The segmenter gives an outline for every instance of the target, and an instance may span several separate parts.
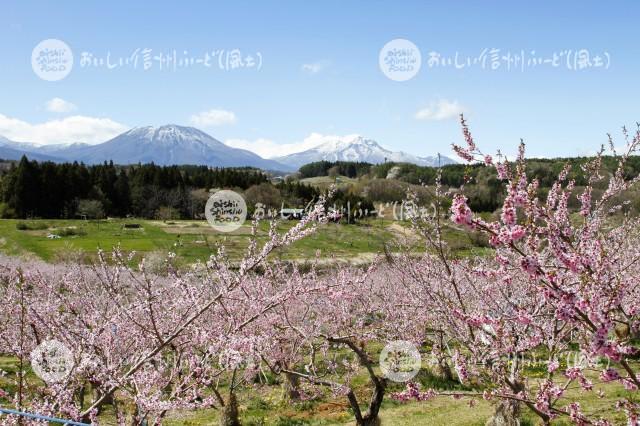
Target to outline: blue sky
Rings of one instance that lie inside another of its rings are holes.
[[[635,126],[640,119],[638,76],[640,69],[640,29],[637,25],[640,2],[550,1],[527,2],[325,1],[133,2],[129,1],[65,2],[3,0],[0,16],[0,38],[5,41],[0,59],[0,133],[12,139],[45,143],[81,141],[97,143],[129,127],[172,123],[197,126],[221,141],[253,149],[266,156],[317,143],[330,137],[360,134],[376,140],[387,148],[423,155],[450,152],[449,145],[462,139],[455,112],[466,112],[478,143],[485,151],[513,152],[520,138],[524,138],[531,156],[560,156],[590,153],[606,142],[607,131],[619,137],[621,125]],[[262,68],[225,70],[200,66],[177,70],[89,67],[79,65],[82,51],[101,57],[126,57],[144,47],[158,53],[189,51],[186,57],[201,57],[205,52],[238,49],[244,54],[262,55]],[[586,49],[592,56],[608,54],[608,66],[569,71],[565,66],[531,66],[519,71],[474,67],[429,67],[426,62],[430,51],[446,56],[477,57],[483,49],[500,48],[500,55],[536,52],[537,57],[548,58],[560,51]],[[422,53],[422,67],[413,79],[403,82],[391,81],[379,70],[378,52],[390,39],[405,38],[416,44]],[[69,45],[74,54],[74,68],[65,79],[53,82],[42,80],[31,69],[31,52],[44,39],[60,39]]]

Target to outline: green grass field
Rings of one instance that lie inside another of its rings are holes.
[[[34,257],[50,262],[81,259],[88,261],[95,258],[98,249],[109,251],[118,245],[126,252],[135,251],[141,255],[165,256],[170,252],[175,253],[183,265],[206,259],[215,252],[218,244],[223,244],[232,259],[239,259],[246,249],[251,235],[250,223],[245,223],[243,227],[231,233],[220,233],[211,228],[206,221],[159,221],[124,219],[94,220],[7,220],[0,220],[0,252],[10,255]],[[315,258],[316,251],[320,249],[321,257],[328,262],[339,262],[366,263],[371,261],[375,255],[383,252],[385,244],[392,246],[398,242],[414,245],[417,250],[421,250],[419,241],[406,224],[384,219],[367,219],[354,224],[341,224],[331,223],[322,225],[316,234],[296,242],[293,246],[279,251],[276,255],[285,260],[304,262]],[[477,254],[484,250],[480,247],[475,247],[473,241],[465,233],[449,230],[446,236],[452,248],[464,254]],[[265,241],[267,236],[268,223],[262,223],[257,234],[258,242]],[[298,222],[284,221],[279,224],[280,231],[285,231]],[[141,228],[134,229],[126,228],[125,224],[137,224]],[[47,238],[56,234],[59,238]]]
[[[400,426],[417,425],[440,426],[483,426],[494,410],[492,403],[479,399],[474,406],[469,406],[469,399],[455,399],[443,396],[426,402],[413,402],[403,403],[394,401],[387,398],[383,404],[380,417],[383,426]],[[242,419],[243,425],[312,426],[321,426],[356,425],[343,400],[332,400],[310,404],[285,404],[279,401],[253,395],[249,398],[241,401]],[[607,385],[595,388],[604,390],[608,395],[601,399],[593,392],[581,398],[580,403],[585,409],[585,413],[600,414],[611,420],[616,425],[625,424],[625,418],[623,413],[610,410],[617,398],[625,394],[620,385]],[[173,426],[184,425],[194,426],[207,425],[217,425],[218,415],[216,410],[204,410],[197,413],[175,413],[166,423]],[[542,424],[534,414],[524,407],[521,419],[521,426]],[[551,422],[555,426],[567,426],[572,424],[567,418],[561,418]],[[567,395],[576,395],[574,390]]]
[[[355,425],[345,398],[337,397],[327,393],[314,400],[298,402],[292,402],[284,399],[282,389],[279,383],[273,382],[242,390],[238,396],[242,425],[247,426],[326,426]],[[388,393],[403,389],[403,384],[391,382],[381,409],[382,426],[428,425],[433,426],[483,426],[494,410],[494,403],[475,398],[476,405],[471,406],[468,398],[459,399],[443,396],[424,402],[399,402],[391,399]],[[624,424],[624,414],[611,408],[618,399],[632,395],[616,382],[605,384],[596,384],[592,392],[578,392],[577,385],[567,390],[566,398],[577,398],[586,414],[605,417],[615,425]],[[185,425],[189,426],[218,425],[219,412],[215,409],[194,411],[172,412],[162,424],[173,426]],[[368,399],[370,393],[365,372],[353,378],[352,383],[362,404]],[[0,357],[0,369],[12,377],[18,369],[17,359],[10,357]],[[521,416],[521,425],[540,425],[538,418],[524,406]],[[426,365],[418,377],[425,387],[430,386],[438,387],[440,378],[431,383]],[[117,425],[109,405],[100,417],[102,425]],[[13,392],[16,391],[15,384],[6,376],[0,376],[0,388]],[[36,384],[42,382],[26,364],[26,381]],[[572,424],[565,418],[559,418],[551,423],[555,426],[562,426]],[[595,373],[587,376],[597,382]],[[604,393],[603,397],[597,396],[600,390]],[[7,402],[0,399],[0,404]]]
[[[125,251],[134,251],[144,254],[155,252],[163,253],[174,252],[185,262],[207,259],[219,243],[224,245],[232,258],[239,258],[246,248],[250,237],[250,224],[246,224],[238,230],[227,234],[216,232],[204,221],[174,221],[168,222],[141,220],[116,220],[94,221],[68,220],[0,220],[0,251],[12,255],[33,255],[46,261],[55,261],[79,251],[89,256],[94,255],[98,249],[109,250],[118,245]],[[371,221],[357,225],[327,224],[315,235],[300,241],[280,255],[287,259],[300,260],[314,257],[318,248],[326,256],[334,256],[339,259],[355,258],[359,256],[381,252],[384,243],[394,237],[393,231],[388,230],[389,222]],[[268,224],[264,223],[258,231],[258,241],[266,240]],[[297,222],[287,221],[280,224],[281,231],[285,231]],[[124,224],[140,224],[140,229],[125,228]],[[59,235],[60,238],[50,239],[48,235]],[[28,227],[22,230],[17,227]]]

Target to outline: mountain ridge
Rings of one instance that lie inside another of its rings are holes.
[[[440,165],[453,164],[457,162],[445,156],[432,156],[420,157],[400,151],[391,151],[381,146],[377,141],[358,135],[344,137],[336,137],[304,151],[273,158],[274,160],[299,167],[312,162],[323,161],[357,161],[378,164],[386,162],[402,162],[433,167]]]
[[[338,161],[358,161],[374,163],[381,163],[387,161],[412,163],[425,166],[438,166],[438,157],[419,157],[399,151],[395,152],[382,147],[377,141],[357,135],[332,139],[308,150],[279,157],[266,159],[248,150],[229,146],[197,128],[170,124],[159,126],[137,126],[102,143],[93,145],[80,142],[65,143],[50,145],[38,145],[26,142],[14,142],[0,135],[0,158],[11,160],[18,160],[24,155],[30,158],[43,161],[70,162],[76,161],[88,164],[97,164],[109,161],[120,164],[154,163],[160,165],[179,165],[186,164],[205,165],[213,167],[255,167],[266,170],[285,172],[291,172],[308,163],[321,160]],[[440,157],[442,165],[455,162],[447,157]]]

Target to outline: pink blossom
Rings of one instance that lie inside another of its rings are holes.
[[[605,370],[600,374],[600,379],[604,382],[608,382],[620,379],[620,376],[616,370],[610,368]]]
[[[454,198],[452,203],[451,210],[451,220],[457,224],[462,225],[471,226],[473,223],[473,215],[471,210],[467,204],[467,198],[461,194],[457,194]]]
[[[522,269],[532,276],[537,275],[539,266],[538,262],[534,257],[530,256],[531,257],[526,257],[521,259],[521,265]]]
[[[496,163],[495,166],[498,176],[499,180],[504,180],[508,179],[508,167],[506,163]]]

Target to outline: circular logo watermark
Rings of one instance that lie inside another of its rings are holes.
[[[222,190],[214,193],[208,200],[205,206],[205,216],[210,225],[219,232],[231,232],[240,228],[246,219],[247,215],[247,206],[243,197],[235,191],[227,190]]]
[[[40,78],[47,81],[58,81],[63,79],[70,73],[73,66],[73,54],[71,49],[65,42],[55,39],[48,39],[42,41],[33,49],[31,59],[32,68],[36,75]]]
[[[384,45],[379,54],[379,66],[382,71],[389,79],[400,82],[412,79],[419,71],[421,67],[421,53],[417,46],[411,41],[404,39],[395,39]]]
[[[256,363],[254,357],[251,355],[244,354],[236,350],[232,349],[227,349],[220,353],[219,358],[219,365],[226,369],[236,369],[242,366],[246,367],[247,369],[251,369],[255,367]]]
[[[380,353],[379,364],[382,372],[385,377],[396,382],[405,382],[410,380],[417,375],[421,367],[421,356],[418,349],[413,343],[406,341],[392,341],[386,345]]]
[[[63,381],[70,373],[74,365],[74,360],[72,352],[62,343],[56,340],[45,340],[31,352],[31,364],[34,372],[43,380],[48,383],[54,383]]]

